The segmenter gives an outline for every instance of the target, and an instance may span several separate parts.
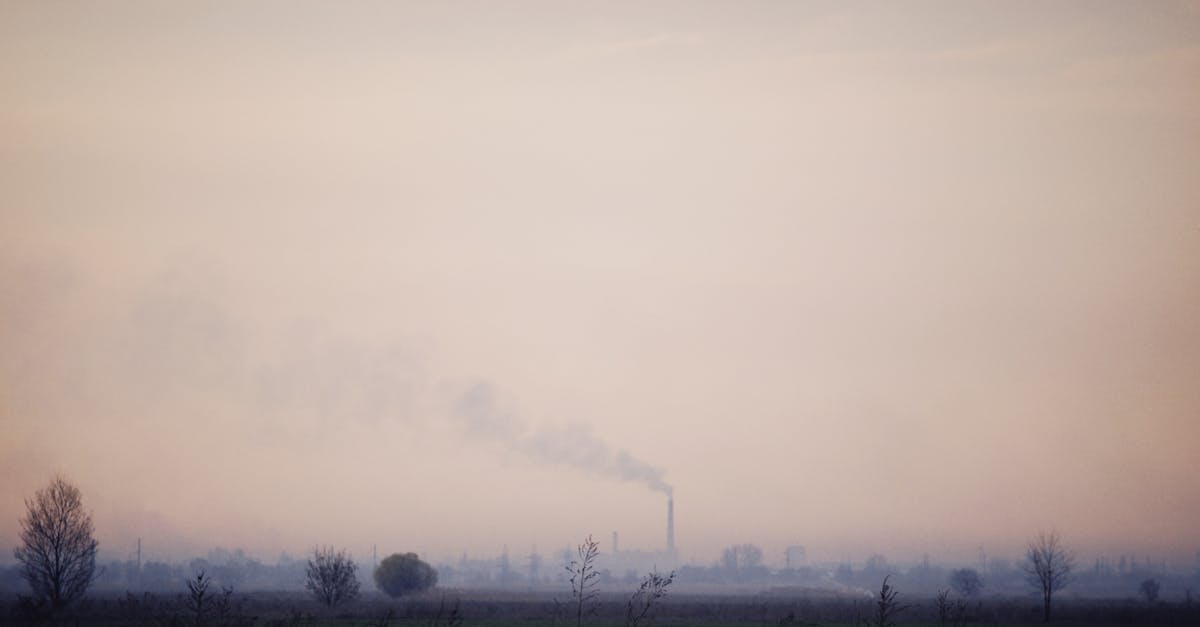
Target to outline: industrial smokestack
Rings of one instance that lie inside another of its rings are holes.
[[[673,496],[670,496],[668,500],[667,525],[667,553],[673,556],[675,552],[674,531]]]
[[[619,552],[618,533],[617,531],[612,531],[612,553],[615,554]]]

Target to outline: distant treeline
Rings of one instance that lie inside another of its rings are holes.
[[[756,560],[723,560],[711,565],[686,565],[677,569],[676,585],[708,587],[730,586],[767,589],[796,586],[815,588],[872,590],[888,574],[899,588],[917,594],[932,594],[951,585],[951,575],[956,569],[925,562],[906,566],[894,565],[878,554],[860,564],[825,564],[773,569]],[[240,550],[214,549],[206,557],[174,562],[151,560],[139,564],[133,560],[100,563],[94,590],[178,591],[185,580],[204,570],[218,584],[244,590],[300,590],[304,589],[306,559],[283,556],[273,564],[261,561]],[[1139,584],[1151,577],[1161,585],[1161,598],[1182,600],[1200,593],[1200,568],[1190,572],[1169,571],[1161,562],[1123,557],[1111,560],[1099,559],[1089,568],[1078,568],[1073,575],[1068,596],[1117,599],[1139,597]],[[531,570],[527,559],[512,559],[504,555],[495,558],[467,559],[436,565],[442,583],[460,588],[525,589],[560,586],[566,580],[560,563],[541,564]],[[980,596],[1018,596],[1029,592],[1027,576],[1016,560],[988,559],[985,568],[971,570],[981,578]],[[604,554],[600,554],[598,581],[607,588],[635,585],[641,576],[635,570],[606,567]],[[8,594],[25,590],[26,585],[16,565],[0,567],[0,591]],[[361,563],[363,570],[368,573],[373,564]]]
[[[186,580],[201,572],[207,572],[217,585],[232,586],[238,589],[287,590],[304,588],[306,560],[283,557],[274,564],[267,564],[249,556],[242,550],[229,551],[215,550],[206,558],[197,558],[181,562],[146,561],[139,564],[136,560],[103,562],[98,564],[97,576],[91,588],[98,590],[121,591],[125,590],[178,591]],[[0,568],[0,590],[12,592],[25,590],[26,584],[17,565]]]

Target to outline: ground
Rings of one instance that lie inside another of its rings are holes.
[[[440,589],[396,600],[372,591],[364,593],[360,599],[331,610],[313,602],[310,597],[298,591],[278,592],[265,591],[235,592],[228,607],[206,606],[202,624],[219,625],[478,625],[487,627],[557,625],[574,625],[568,590],[562,593]],[[662,601],[656,610],[656,625],[743,625],[747,626],[852,625],[873,619],[874,599],[818,594],[789,597],[749,594],[721,595],[679,592]],[[195,625],[195,613],[187,608],[181,591],[174,593],[97,593],[57,617],[57,623],[89,625]],[[1126,598],[1122,600],[1065,600],[1056,605],[1055,625],[1200,625],[1200,605],[1164,602],[1153,606]],[[969,625],[1041,626],[1040,605],[1031,598],[986,597],[971,602],[964,617]],[[909,606],[896,617],[899,625],[941,626],[932,598],[900,597],[901,604]],[[45,614],[10,596],[0,608],[0,621],[9,624],[46,624]],[[584,622],[595,627],[624,624],[625,598],[615,595],[602,596],[595,615]],[[462,622],[452,622],[455,607]]]

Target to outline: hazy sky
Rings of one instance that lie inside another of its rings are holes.
[[[0,18],[0,546],[15,544],[22,501],[59,471],[81,485],[106,556],[123,558],[141,535],[150,557],[240,545],[267,558],[320,543],[440,555],[554,549],[619,529],[624,548],[658,549],[664,542],[666,485],[674,486],[681,555],[706,562],[731,542],[759,542],[773,561],[786,544],[804,543],[815,560],[930,554],[940,560],[1014,554],[1037,529],[1056,527],[1075,549],[1194,558],[1200,530],[1200,2],[779,3],[1,2]]]

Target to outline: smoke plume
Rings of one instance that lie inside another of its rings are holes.
[[[501,409],[496,402],[494,389],[488,382],[477,382],[469,387],[459,399],[454,412],[470,435],[498,442],[536,462],[577,469],[618,481],[640,483],[655,491],[671,495],[674,488],[664,480],[664,471],[634,456],[624,449],[615,449],[596,436],[588,425],[575,423],[531,429],[518,417]]]

